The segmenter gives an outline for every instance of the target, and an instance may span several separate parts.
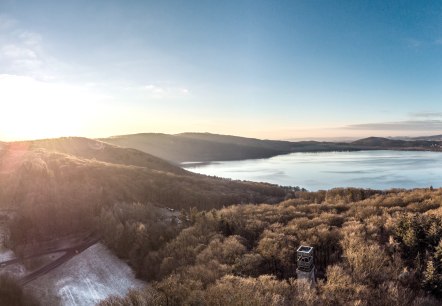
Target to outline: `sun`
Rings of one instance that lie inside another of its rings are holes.
[[[7,75],[0,75],[0,101],[2,108],[0,122],[0,139],[5,140],[12,140],[35,139],[78,135],[84,132],[85,127],[90,124],[97,112],[96,103],[100,98],[82,88],[71,85],[39,81],[32,78],[26,77]]]

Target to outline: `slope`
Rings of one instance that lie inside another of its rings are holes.
[[[60,138],[6,143],[5,148],[24,150],[31,150],[41,148],[46,149],[47,151],[63,153],[84,159],[90,159],[115,164],[129,165],[145,167],[155,170],[165,171],[173,173],[184,173],[184,171],[159,158],[131,148],[124,148],[91,139],[80,137],[64,137]]]
[[[0,204],[18,205],[54,202],[71,202],[77,206],[82,202],[94,203],[99,202],[111,203],[121,201],[131,201],[150,202],[164,206],[179,208],[196,206],[202,209],[243,202],[275,201],[273,197],[280,199],[286,195],[286,190],[270,184],[234,181],[200,175],[189,172],[142,152],[132,149],[125,149],[107,145],[97,141],[77,138],[73,139],[51,140],[51,150],[41,147],[49,147],[46,142],[28,143],[11,143],[0,154],[0,177],[2,181],[0,188]],[[58,152],[59,149],[72,154]],[[94,149],[99,145],[101,149]]]
[[[8,143],[0,154],[0,208],[11,208],[16,210],[18,218],[14,222],[12,241],[16,243],[26,243],[33,240],[37,241],[78,231],[96,228],[97,219],[101,212],[122,204],[137,202],[145,204],[149,203],[157,206],[188,210],[193,207],[204,210],[208,210],[238,203],[276,203],[289,196],[293,190],[269,184],[239,181],[235,181],[191,173],[140,151],[120,148],[89,139],[80,138],[58,139],[30,142]],[[56,150],[67,152],[73,154],[61,153]]]
[[[294,152],[301,152],[343,150],[350,150],[349,145],[344,143],[319,142],[311,141],[294,142],[269,140],[205,133],[186,133],[174,135],[146,133],[142,134],[124,135],[101,139],[104,142],[124,147],[134,148],[175,163],[195,161],[238,160],[245,159],[264,158]]]

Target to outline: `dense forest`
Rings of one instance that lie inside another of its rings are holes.
[[[267,184],[235,181],[193,174],[140,151],[121,148],[97,141],[79,138],[63,138],[55,140],[4,144],[0,156],[0,205],[14,211],[14,216],[9,222],[9,245],[19,256],[22,245],[86,230],[97,234],[116,255],[130,264],[139,278],[149,282],[145,289],[132,291],[125,297],[111,297],[100,304],[105,305],[385,305],[440,305],[442,298],[442,189],[389,190],[383,191],[347,188],[313,192]],[[302,244],[315,247],[316,285],[310,286],[296,279],[296,248]],[[26,296],[11,279],[2,279],[4,289],[0,294],[10,299],[13,292],[34,304],[32,297]]]
[[[442,190],[422,189],[407,191],[402,190],[378,191],[354,189],[334,189],[320,192],[297,192],[295,198],[284,201],[276,205],[237,205],[209,211],[182,211],[181,218],[189,223],[167,227],[166,231],[149,223],[149,217],[141,220],[136,213],[123,219],[115,212],[105,212],[100,222],[108,245],[124,258],[128,258],[140,277],[151,283],[145,289],[131,292],[125,297],[110,297],[100,305],[353,305],[440,305],[442,294]],[[296,249],[301,244],[315,246],[316,286],[310,287],[296,279]],[[134,205],[125,211],[136,211],[140,206]]]

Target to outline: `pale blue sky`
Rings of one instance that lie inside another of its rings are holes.
[[[439,1],[286,1],[41,1],[0,0],[0,102],[3,107],[0,129],[0,139],[10,139],[78,135],[91,137],[140,132],[157,132],[176,133],[188,131],[211,132],[277,139],[297,138],[385,136],[392,135],[422,135],[442,133],[442,5]]]

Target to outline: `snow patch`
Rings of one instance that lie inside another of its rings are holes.
[[[25,288],[37,296],[42,305],[94,305],[112,295],[124,296],[131,288],[142,288],[146,284],[137,279],[129,266],[114,255],[103,244],[95,244],[77,256],[43,276],[26,285]]]
[[[15,257],[15,255],[13,251],[5,248],[1,248],[0,246],[0,262],[2,262],[14,259]]]

